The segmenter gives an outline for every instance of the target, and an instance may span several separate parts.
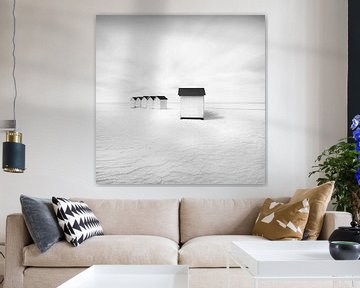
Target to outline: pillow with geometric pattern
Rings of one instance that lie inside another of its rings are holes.
[[[68,199],[56,197],[52,197],[52,201],[55,213],[58,220],[59,226],[63,229],[65,236],[66,240],[74,246],[78,246],[86,240],[94,236],[100,235],[104,235],[103,230],[98,219],[96,217],[88,205],[81,201],[79,202],[72,201]]]
[[[294,203],[286,204],[274,201],[268,197],[265,201],[260,211],[252,232],[253,235],[261,236],[270,240],[301,240],[303,236],[304,231],[309,215],[309,203],[308,199]]]

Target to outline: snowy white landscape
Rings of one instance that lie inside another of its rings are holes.
[[[179,120],[179,103],[169,101],[167,110],[151,109],[131,109],[129,103],[114,104],[108,103],[97,103],[96,128],[96,178],[98,184],[261,184],[265,182],[265,105],[261,103],[207,103],[205,107],[205,120]]]

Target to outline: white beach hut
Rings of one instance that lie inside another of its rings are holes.
[[[155,97],[155,99],[153,101],[153,109],[160,109],[160,99],[157,98],[159,97]]]
[[[141,107],[141,97],[134,97],[135,99],[135,107],[137,108]]]
[[[163,96],[156,96],[154,100],[153,101],[153,108],[158,109],[167,109],[167,99],[168,101],[167,97]]]
[[[205,88],[179,88],[178,93],[180,100],[180,119],[204,119],[204,104]]]
[[[167,102],[168,98],[164,96],[156,96],[159,98],[160,102],[160,109],[167,109]]]
[[[130,107],[132,108],[136,108],[136,98],[138,97],[132,97],[130,100]]]
[[[146,107],[147,109],[151,109],[151,105],[150,102],[152,101],[151,96],[144,96],[146,99]]]
[[[154,96],[149,96],[149,98],[147,100],[147,108],[149,109],[153,109],[154,107],[154,101],[156,97]]]
[[[147,100],[146,96],[142,96],[144,97],[141,97],[141,106],[139,107],[143,108],[147,108]]]

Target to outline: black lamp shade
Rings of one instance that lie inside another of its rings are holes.
[[[20,173],[24,172],[25,168],[25,145],[21,143],[13,142],[3,142],[3,163],[2,168],[3,166],[4,171],[9,172],[16,173]]]

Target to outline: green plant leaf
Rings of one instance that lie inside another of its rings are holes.
[[[355,143],[350,143],[346,141],[349,139],[341,139],[338,143],[324,150],[316,159],[311,171],[309,173],[309,177],[316,175],[319,177],[315,181],[320,185],[329,181],[335,181],[334,191],[332,197],[333,203],[337,211],[345,211],[352,212],[352,204],[351,193],[354,191],[359,191],[359,187],[354,175],[357,170],[360,166],[360,160],[357,158],[360,153],[355,150]]]

